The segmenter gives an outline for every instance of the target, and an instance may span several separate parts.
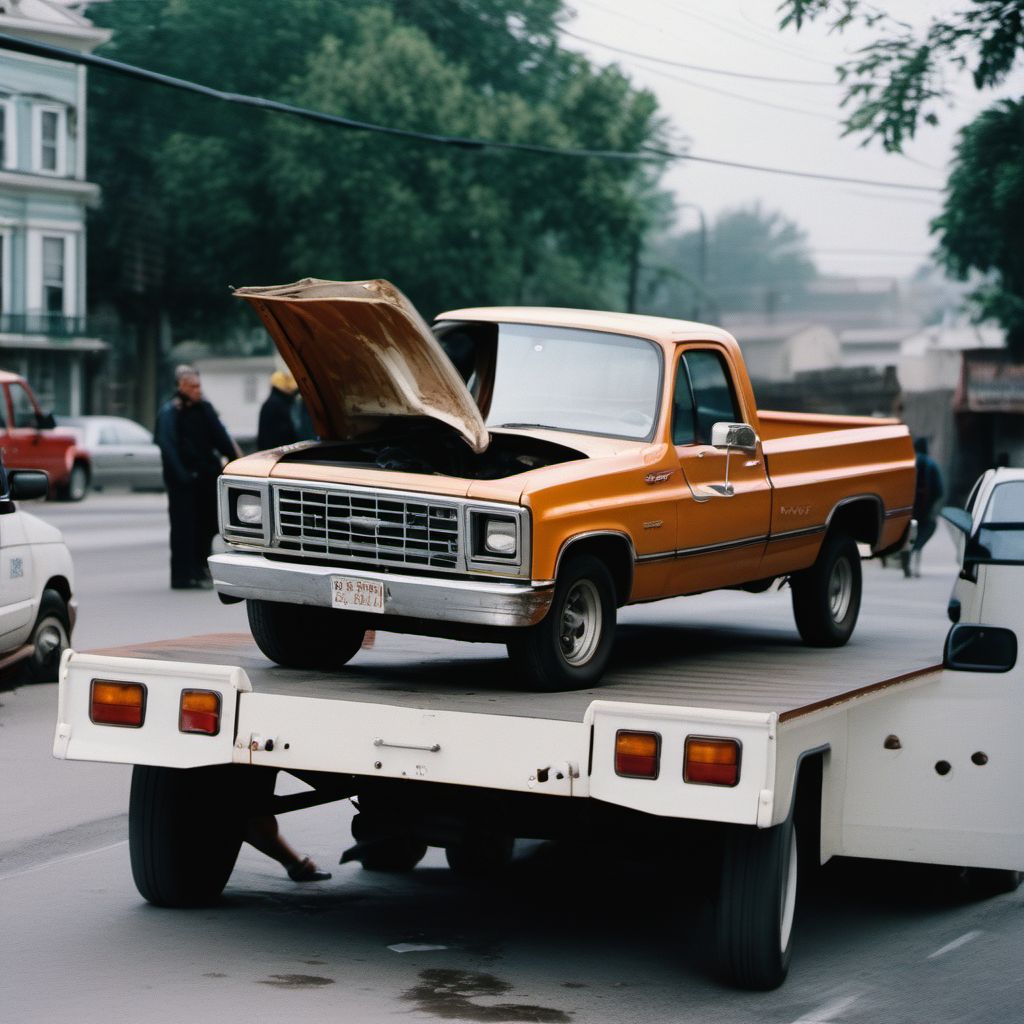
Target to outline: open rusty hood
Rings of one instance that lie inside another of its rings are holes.
[[[238,288],[233,293],[254,305],[296,381],[319,437],[333,440],[357,437],[379,427],[386,417],[429,416],[454,428],[478,454],[487,448],[489,439],[481,414],[463,381],[416,309],[398,289],[385,280],[338,282],[307,278],[289,285]]]

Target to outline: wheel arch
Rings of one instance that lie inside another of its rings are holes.
[[[67,578],[61,575],[55,575],[48,578],[42,589],[44,591],[48,589],[56,591],[66,603],[71,600],[72,592],[70,584]]]
[[[616,604],[621,607],[628,601],[632,588],[636,556],[632,541],[628,534],[616,531],[609,530],[589,532],[571,537],[563,542],[556,560],[554,577],[557,578],[566,557],[583,553],[590,554],[601,559],[611,572],[616,592]]]
[[[881,539],[884,516],[884,503],[879,495],[871,493],[852,496],[841,500],[831,510],[826,520],[826,536],[836,530],[841,530],[851,536],[855,541],[869,545],[873,549]]]

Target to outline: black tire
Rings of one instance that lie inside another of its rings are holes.
[[[1014,892],[1019,888],[1022,880],[1022,872],[1018,870],[1006,869],[964,868],[959,870],[960,883],[969,898],[984,899]]]
[[[741,826],[732,827],[727,834],[723,856],[719,896],[716,911],[716,959],[719,972],[726,982],[745,989],[767,991],[778,987],[785,979],[791,958],[793,921],[796,901],[798,857],[795,829],[791,820],[769,829]]]
[[[413,870],[426,854],[428,845],[410,837],[394,837],[375,840],[367,844],[360,858],[364,870],[393,873],[405,873]]]
[[[511,862],[513,853],[514,841],[513,837],[492,833],[468,834],[463,841],[445,848],[446,859],[449,866],[454,872],[465,877],[477,879],[491,878],[500,874]]]
[[[72,502],[82,501],[89,491],[90,476],[88,468],[84,463],[75,462],[69,475],[68,481],[61,490],[60,497],[64,500]]]
[[[835,532],[827,535],[817,559],[810,568],[794,574],[790,579],[794,616],[799,633],[806,644],[818,647],[836,647],[844,645],[853,633],[859,613],[862,589],[861,564],[856,542],[846,533]]]
[[[543,692],[575,690],[597,684],[606,669],[613,645],[616,621],[615,585],[610,572],[602,561],[590,554],[569,558],[559,575],[551,607],[543,620],[535,626],[516,630],[507,642],[507,649],[523,685],[527,688]]]
[[[129,812],[129,840],[132,874],[137,889],[145,900],[160,907],[208,906],[219,898],[233,869],[243,839],[247,801],[239,798],[239,790],[246,791],[239,773],[247,770],[226,765],[189,769],[136,765],[133,770]]]
[[[247,611],[251,632],[260,650],[272,661],[288,668],[331,670],[345,666],[359,650],[365,634],[364,627],[355,624],[346,612],[328,608],[298,605],[260,600],[246,600]]]
[[[24,667],[24,674],[29,682],[53,682],[57,680],[61,656],[70,645],[70,623],[66,601],[58,592],[52,589],[45,589],[42,594],[38,614],[28,641],[34,648]]]

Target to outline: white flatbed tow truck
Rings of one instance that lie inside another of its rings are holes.
[[[840,855],[962,867],[980,891],[1014,889],[1024,866],[1024,743],[1024,666],[1017,661],[1022,563],[973,564],[974,585],[985,588],[984,623],[960,621],[947,637],[944,667],[935,637],[874,622],[859,645],[818,651],[745,639],[743,630],[692,631],[667,654],[643,637],[629,668],[615,663],[600,687],[578,693],[515,692],[506,662],[467,652],[439,658],[423,639],[392,636],[337,674],[279,668],[264,658],[247,635],[212,635],[90,653],[67,652],[62,663],[54,754],[62,758],[134,764],[129,827],[133,878],[143,898],[162,906],[202,905],[218,898],[233,868],[247,818],[351,797],[358,803],[351,857],[376,870],[411,870],[431,845],[445,847],[452,868],[470,875],[497,871],[510,858],[513,838],[573,838],[617,833],[635,848],[677,849],[717,867],[716,961],[722,977],[742,987],[766,989],[783,982],[790,960],[798,871]],[[277,771],[291,772],[311,788],[297,794],[274,796]]]

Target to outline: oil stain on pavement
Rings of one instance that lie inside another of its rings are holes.
[[[259,980],[260,984],[283,988],[296,989],[321,987],[335,983],[333,979],[321,976],[301,974],[275,974]]]
[[[572,1013],[548,1007],[507,1002],[486,1004],[476,1001],[482,998],[491,999],[502,996],[511,991],[512,985],[491,975],[454,969],[426,969],[419,974],[420,983],[403,994],[403,999],[416,1004],[416,1010],[447,1020],[465,1020],[490,1024],[502,1022],[530,1022],[534,1024],[570,1024]]]

